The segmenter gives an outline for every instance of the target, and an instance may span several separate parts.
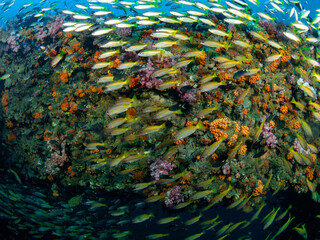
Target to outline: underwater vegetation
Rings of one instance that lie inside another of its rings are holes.
[[[305,223],[295,222],[290,205],[285,209],[275,207],[262,217],[260,213],[267,204],[265,199],[289,188],[300,194],[308,193],[317,205],[320,201],[318,190],[320,171],[319,159],[320,135],[319,127],[320,111],[319,37],[318,32],[320,16],[310,20],[309,12],[293,1],[269,1],[266,5],[270,13],[252,11],[257,1],[234,0],[223,4],[216,1],[205,3],[189,1],[121,1],[101,0],[93,3],[77,4],[71,8],[59,9],[55,3],[24,4],[15,19],[7,22],[1,30],[0,53],[1,82],[3,86],[1,115],[5,125],[2,136],[6,149],[13,155],[6,161],[9,171],[20,184],[29,180],[44,181],[51,185],[50,198],[61,198],[61,186],[79,187],[100,191],[142,194],[145,202],[161,206],[177,214],[156,221],[160,224],[182,221],[186,227],[202,220],[202,216],[222,203],[230,209],[256,213],[252,216],[237,222],[222,223],[219,217],[201,223],[203,227],[184,239],[206,239],[213,229],[216,239],[232,238],[234,231],[250,227],[258,218],[265,231],[276,221],[283,223],[268,235],[267,239],[275,239],[288,229],[308,239]],[[20,211],[25,204],[31,204],[30,215],[37,207],[52,208],[44,199],[43,193],[23,199],[23,193],[12,184],[10,189],[3,184],[0,189],[0,196],[7,210],[1,210],[0,216],[17,224],[27,221],[12,216],[16,208]],[[85,205],[94,208],[107,208],[111,216],[127,216],[121,225],[147,222],[158,216],[151,209],[132,216],[127,207],[116,206],[119,202],[104,203],[100,200],[87,200]],[[64,229],[64,222],[52,222],[34,229],[32,224],[44,221],[41,216],[49,213],[38,212],[29,226],[24,224],[21,228],[33,236],[46,239],[49,229],[56,237],[67,238],[76,229]],[[85,227],[74,236],[80,239],[135,238],[131,231],[104,231],[99,228],[106,222],[98,223],[95,234],[90,233],[90,226]],[[67,221],[71,216],[70,207],[75,207],[83,200],[80,194],[66,202],[59,203],[57,212],[52,210],[53,217],[65,212]],[[170,232],[147,235],[149,239],[170,238]],[[195,211],[194,217],[185,221],[179,216],[186,211]],[[293,21],[289,26],[278,20],[277,14],[282,14]],[[10,8],[11,2],[3,2],[3,12]],[[81,226],[97,221],[89,218]],[[238,239],[256,239],[253,235]],[[15,202],[15,208],[11,204],[8,199]],[[32,206],[33,198],[39,198]]]

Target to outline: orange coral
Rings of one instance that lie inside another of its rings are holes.
[[[83,89],[76,89],[79,97],[83,97],[85,94],[83,91]]]
[[[247,136],[249,133],[249,128],[246,126],[241,126],[242,132],[241,132],[243,136]]]
[[[130,83],[129,86],[129,87],[133,87],[139,84],[139,78],[137,77],[133,78],[129,78]]]
[[[235,132],[240,132],[240,128],[239,124],[236,123],[235,126]]]
[[[301,126],[300,122],[298,121],[295,122],[293,127],[296,132]]]
[[[49,58],[52,59],[56,56],[57,52],[58,51],[52,50],[50,50],[49,54]]]
[[[129,110],[128,108],[126,112],[127,114],[130,118],[134,118],[137,114],[137,111],[133,108],[129,108]]]
[[[258,196],[262,194],[263,194],[263,190],[264,186],[262,184],[260,179],[258,182],[258,185],[259,183],[258,187],[257,187],[253,190],[253,194],[251,195],[255,196]]]
[[[215,153],[213,153],[211,157],[212,157],[213,160],[217,160],[218,159],[218,155]]]
[[[153,31],[155,30],[150,29],[148,30],[144,30],[142,34],[142,38],[149,38],[153,39],[155,38],[150,35],[155,32]]]
[[[260,80],[260,75],[258,74],[255,75],[250,77],[249,79],[249,83],[252,84],[256,83],[256,81]]]
[[[264,87],[267,92],[270,92],[270,84],[266,84]]]
[[[196,57],[195,59],[197,64],[200,65],[204,65],[206,63],[206,59],[207,55],[204,53],[201,54],[197,56]]]
[[[69,111],[71,113],[73,113],[77,111],[78,110],[77,105],[78,104],[73,103],[71,106],[71,107]]]
[[[288,111],[288,107],[286,106],[282,106],[281,105],[280,110],[283,114],[286,114]]]
[[[219,118],[221,119],[217,119],[210,123],[210,131],[214,136],[217,139],[215,140],[220,140],[222,136],[223,137],[226,138],[228,137],[227,133],[226,133],[219,129],[221,129],[225,130],[229,128],[231,122],[228,120],[224,118]]]
[[[67,101],[66,101],[62,103],[61,108],[63,111],[67,111],[69,107],[69,105]]]
[[[235,144],[238,139],[238,138],[237,134],[233,134],[230,138],[230,141],[227,143],[229,147],[231,147]]]
[[[93,61],[96,62],[102,62],[106,60],[104,58],[100,58],[98,57],[102,54],[100,53],[102,52],[96,51],[94,55]]]
[[[104,91],[103,92],[103,88],[104,87],[100,86],[97,91],[99,92],[97,93],[103,93]]]
[[[88,91],[92,93],[98,92],[97,91],[97,89],[93,86],[89,86],[89,87]]]
[[[68,81],[68,77],[69,77],[68,73],[62,72],[62,74],[61,72],[59,76],[61,81],[65,83],[69,82]]]
[[[44,117],[42,116],[38,113],[33,113],[32,116],[36,119]]]
[[[275,122],[274,121],[270,121],[269,124],[273,129],[275,126]]]
[[[4,107],[7,106],[9,102],[8,101],[8,96],[6,92],[2,97],[2,104]]]
[[[244,155],[245,154],[247,150],[247,146],[246,145],[242,145],[238,151],[239,156],[240,155]]]
[[[7,127],[12,128],[14,126],[12,122],[13,121],[7,121],[6,124]]]
[[[73,37],[72,36],[72,33],[68,32],[67,34],[66,32],[66,36],[69,38]]]
[[[194,124],[190,121],[187,121],[186,126],[187,127],[192,126]]]
[[[262,106],[264,108],[262,109],[267,109],[268,108],[268,104],[264,102]]]
[[[314,171],[314,169],[313,171],[309,165],[306,169],[306,174],[307,178],[311,181],[313,179]]]
[[[10,134],[12,135],[8,134],[8,136],[7,136],[9,141],[15,140],[17,138],[15,134],[14,133]]]

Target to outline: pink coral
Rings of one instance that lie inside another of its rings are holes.
[[[152,67],[153,65],[152,61],[149,58],[147,65],[147,67],[143,69],[138,71],[139,77],[139,81],[141,85],[146,87],[150,89],[159,85],[164,82],[160,79],[158,79],[152,76],[152,73],[153,75],[155,69]]]
[[[69,159],[66,152],[66,141],[65,136],[59,136],[61,137],[57,137],[50,141],[47,141],[47,147],[50,152],[50,158],[46,160],[45,165],[46,170],[45,171],[46,174],[53,175],[58,174],[56,173],[60,171],[60,167],[62,167]]]
[[[186,102],[195,103],[196,101],[196,94],[195,90],[192,89],[187,91],[181,91],[181,88],[185,86],[189,86],[189,82],[185,81],[183,82],[177,87],[177,91],[179,94],[179,96],[182,102]]]
[[[19,34],[15,34],[15,32],[11,32],[9,38],[8,36],[7,43],[8,45],[6,50],[12,49],[11,50],[14,52],[18,52],[20,48],[19,41],[20,34],[19,36]]]
[[[172,170],[174,165],[165,160],[158,159],[150,165],[151,175],[151,176],[155,178],[156,181],[159,181],[161,175],[168,175],[169,171],[171,171]]]
[[[296,138],[294,141],[293,145],[293,149],[298,152],[304,155],[309,155],[311,152],[309,147],[306,148],[308,149],[304,149],[301,145],[298,139]]]
[[[179,203],[184,202],[184,196],[181,192],[181,187],[179,186],[175,186],[172,190],[167,192],[167,196],[169,196],[165,198],[165,203],[167,207],[171,207]]]
[[[270,127],[270,124],[265,122],[263,126],[261,134],[264,139],[267,138],[267,142],[266,140],[267,145],[271,148],[275,148],[276,147],[278,142],[277,137],[273,134],[272,129],[273,129],[271,125]]]
[[[48,35],[49,35],[54,38],[56,37],[56,35],[61,28],[63,28],[63,26],[64,18],[61,16],[57,16],[51,21],[50,26],[48,31]]]

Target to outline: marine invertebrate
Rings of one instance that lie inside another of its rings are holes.
[[[265,122],[263,126],[261,134],[263,138],[267,138],[267,145],[271,148],[275,148],[277,146],[278,142],[277,137],[273,134],[272,130],[274,129],[270,126],[270,124]]]
[[[155,69],[152,67],[153,65],[152,61],[149,59],[147,63],[147,64],[146,68],[143,69],[138,71],[139,81],[141,85],[146,87],[150,89],[159,85],[164,82],[162,80],[154,77],[151,75],[153,74]]]
[[[161,175],[168,175],[168,173],[172,170],[174,165],[171,163],[165,160],[160,160],[162,159],[158,158],[149,166],[150,171],[151,171],[150,175],[155,178],[156,181],[159,181]]]
[[[228,136],[228,134],[220,129],[227,130],[229,127],[231,123],[231,121],[230,121],[225,118],[219,118],[221,119],[217,119],[210,123],[210,131],[214,136],[217,141],[220,140],[221,137],[227,138]]]
[[[182,102],[188,102],[195,103],[197,101],[196,96],[196,91],[192,89],[187,91],[181,91],[181,88],[185,86],[190,86],[189,82],[188,81],[184,81],[177,87],[177,91]]]
[[[184,196],[181,191],[181,186],[176,186],[166,193],[167,196],[164,201],[166,206],[168,207],[172,207],[177,204],[183,202],[184,202]]]

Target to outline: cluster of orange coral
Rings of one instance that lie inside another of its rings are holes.
[[[244,155],[245,154],[247,150],[247,146],[246,145],[242,145],[238,151],[239,156],[240,155]]]
[[[66,111],[68,110],[69,106],[68,102],[66,97],[65,97],[62,104],[61,105],[61,110]]]
[[[83,89],[76,89],[77,91],[77,93],[80,98],[84,96],[85,94],[83,91]]]
[[[236,133],[240,132],[240,126],[237,122],[235,125],[235,132],[238,132]]]
[[[222,138],[220,137],[228,138],[228,134],[223,131],[219,129],[227,130],[230,125],[231,121],[228,120],[224,118],[219,118],[221,119],[217,119],[210,123],[210,131],[214,136],[216,140],[220,140]]]
[[[280,110],[283,114],[286,114],[288,111],[288,107],[286,106],[282,106],[281,105]]]
[[[62,74],[61,72],[59,76],[61,81],[65,83],[69,82],[68,81],[68,77],[69,77],[68,73],[64,72],[62,72]]]
[[[7,121],[6,124],[7,127],[12,128],[14,125],[12,121]]]
[[[133,87],[139,84],[139,77],[134,77],[136,78],[129,78],[130,83],[129,86],[129,87]]]
[[[187,121],[186,125],[184,126],[188,127],[193,125],[193,122],[191,121]]]
[[[282,60],[278,59],[272,62],[268,65],[269,70],[271,70],[273,72],[280,66],[281,62],[281,61]],[[267,73],[267,68],[266,71]]]
[[[126,112],[129,117],[133,119],[136,115],[137,117],[137,112],[135,108],[129,108],[129,110],[128,108]]]
[[[241,126],[242,131],[241,132],[243,136],[247,136],[249,133],[249,128],[246,126]]]
[[[201,54],[197,56],[196,57],[195,59],[197,64],[200,65],[205,65],[206,61],[206,59],[207,55],[204,53]]]
[[[44,117],[39,114],[41,113],[36,112],[38,113],[33,113],[32,116],[36,119]]]
[[[8,96],[6,92],[2,97],[1,101],[2,99],[2,104],[4,107],[7,106],[9,102],[8,101]]]
[[[218,159],[218,155],[215,153],[213,153],[211,157],[212,157],[213,160],[217,160]]]
[[[97,92],[97,89],[93,86],[89,86],[88,92],[93,93]]]
[[[238,138],[237,134],[234,134],[230,137],[230,141],[226,144],[230,147],[235,146],[233,145],[237,142]]]
[[[256,83],[256,81],[260,80],[260,75],[258,74],[255,75],[250,77],[249,79],[249,83],[252,84]]]
[[[274,121],[270,121],[269,124],[273,129],[275,126],[275,122]]]
[[[239,78],[238,77],[237,82],[239,82],[240,83],[245,81],[247,79],[245,78],[247,77],[243,76]]]
[[[291,55],[289,51],[280,50],[280,52],[282,55],[281,62],[284,63],[288,62],[291,58]]]
[[[254,196],[258,196],[262,194],[263,194],[263,190],[264,186],[262,184],[261,180],[258,181],[258,186],[254,189],[252,195]]]
[[[72,113],[76,112],[78,110],[77,105],[76,103],[69,104],[71,105],[69,112]]]
[[[98,57],[102,54],[101,53],[100,51],[96,51],[94,55],[93,61],[96,62],[102,62],[106,59],[102,58],[100,58]]]
[[[49,54],[49,58],[52,59],[56,56],[57,52],[58,51],[52,50],[50,50]]]
[[[155,30],[150,29],[148,30],[144,30],[142,34],[142,38],[149,38],[153,39],[155,38],[150,35],[155,32],[153,31]]]
[[[15,134],[14,133],[10,134],[12,135],[8,134],[8,136],[7,136],[9,141],[15,140],[17,138]]]
[[[226,31],[226,25],[222,23],[220,23],[216,28],[223,31]]]
[[[266,84],[264,87],[267,92],[270,92],[270,84]]]
[[[313,169],[312,171],[312,169],[309,165],[306,169],[306,174],[307,178],[311,181],[313,179],[314,171]]]

